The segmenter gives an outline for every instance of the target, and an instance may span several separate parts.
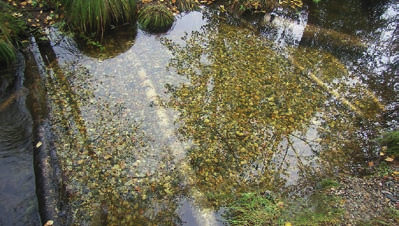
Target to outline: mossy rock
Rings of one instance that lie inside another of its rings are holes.
[[[141,29],[151,32],[165,32],[170,29],[173,24],[175,20],[174,16],[170,10],[165,6],[161,4],[154,4],[150,5],[147,5],[142,8],[139,13],[138,18],[138,22]]]

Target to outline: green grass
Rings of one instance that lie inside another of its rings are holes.
[[[151,5],[147,5],[143,7],[138,16],[138,22],[141,28],[150,32],[164,32],[168,30],[172,26],[175,19],[173,15],[167,7],[161,4],[155,4]]]
[[[395,130],[393,131],[389,131],[382,135],[382,138],[381,138],[377,140],[381,146],[384,153],[388,155],[392,155],[396,157],[399,157],[399,130]]]
[[[102,35],[111,25],[129,23],[134,23],[134,19],[136,15],[136,0],[65,0],[61,0],[65,8],[67,18],[67,22],[75,28],[82,31],[87,32],[96,32]]]
[[[14,61],[16,58],[16,50],[14,46],[7,40],[0,40],[0,62],[6,62],[7,65]]]
[[[19,14],[13,14],[16,12],[14,8],[2,1],[0,1],[0,62],[8,65],[15,60],[16,56],[16,50],[15,46],[18,45],[19,37],[20,34],[24,33],[25,25]]]
[[[324,191],[330,188],[340,186],[335,180],[324,180],[320,183],[322,188],[317,190],[309,197],[297,198],[293,199],[288,197],[284,197],[276,198],[272,195],[262,195],[256,192],[246,193],[239,195],[237,199],[225,207],[226,211],[224,215],[230,225],[234,226],[249,225],[253,226],[276,225],[339,225],[341,222],[341,216],[344,211],[340,206],[340,199],[333,196],[326,195]]]
[[[322,180],[321,179],[320,184],[319,182],[321,188],[323,189],[330,188],[334,188],[339,187],[340,184],[335,180],[327,178]]]
[[[282,217],[283,221],[292,223],[292,225],[304,225],[308,226],[315,225],[339,225],[343,213],[343,209],[339,207],[340,199],[335,197],[329,196],[322,192],[318,192],[307,198],[300,198],[293,200],[289,201],[287,204],[288,207],[284,210]]]
[[[251,225],[255,226],[270,225],[274,225],[278,221],[281,216],[282,209],[280,208],[278,203],[276,204],[272,198],[262,195],[258,193],[243,193],[237,200],[227,207],[227,211],[225,216],[229,224],[233,226]]]

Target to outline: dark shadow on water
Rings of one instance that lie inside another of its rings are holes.
[[[24,67],[24,63],[17,64],[16,80],[13,91],[0,102],[0,183],[0,225],[28,225],[36,226],[41,225],[38,208],[35,185],[35,178],[33,164],[32,131],[32,118],[25,105],[25,98],[29,91],[22,86],[22,82]],[[23,57],[19,53],[19,61],[23,61]]]
[[[126,25],[118,26],[104,34],[102,38],[88,37],[88,35],[82,36],[77,38],[76,41],[82,53],[88,56],[99,59],[105,59],[112,58],[127,51],[134,45],[137,32],[137,25],[127,24]]]

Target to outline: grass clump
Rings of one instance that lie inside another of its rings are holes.
[[[11,63],[16,59],[16,50],[15,45],[17,45],[20,34],[24,33],[25,25],[22,19],[20,19],[22,15],[15,12],[15,10],[9,5],[6,2],[0,1],[0,63],[9,65]]]
[[[136,0],[65,0],[61,0],[65,8],[68,23],[76,29],[86,32],[95,32],[103,34],[111,25],[128,23],[132,23],[136,15]]]
[[[323,188],[317,191],[308,197],[299,197],[294,199],[286,197],[277,198],[269,193],[265,195],[258,193],[245,193],[240,195],[239,198],[226,207],[226,211],[224,215],[230,225],[234,226],[249,225],[253,226],[276,225],[339,225],[341,222],[341,217],[343,213],[343,210],[340,206],[340,199],[334,196],[327,195],[324,191],[328,188],[338,186],[336,181],[329,180],[322,183]]]
[[[138,22],[141,28],[144,30],[151,32],[164,32],[170,29],[175,19],[173,15],[167,7],[161,4],[151,4],[153,5],[148,5],[144,6],[142,10],[139,13],[138,18]]]
[[[244,193],[235,201],[231,205],[227,207],[227,211],[225,215],[229,224],[233,226],[251,225],[255,226],[268,225],[275,225],[279,218],[280,218],[282,209],[280,207],[282,203],[276,203],[272,197],[259,194],[260,193]]]
[[[330,188],[336,188],[340,186],[339,182],[335,181],[337,180],[327,178],[322,180],[321,180],[319,184],[319,187],[323,189]]]

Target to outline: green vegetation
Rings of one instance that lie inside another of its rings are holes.
[[[175,19],[173,15],[167,7],[161,4],[154,4],[152,5],[147,5],[143,7],[138,16],[138,22],[142,29],[146,30],[150,32],[164,32],[168,30],[172,25]]]
[[[246,10],[250,10],[254,12],[262,12],[269,11],[274,8],[278,5],[278,1],[272,0],[239,0],[237,1],[232,1],[228,3],[226,3],[226,8],[231,9],[229,10],[238,12],[237,11],[242,13]]]
[[[24,32],[25,26],[24,22],[20,19],[22,15],[16,12],[13,7],[12,7],[5,2],[0,1],[0,37],[1,35],[0,42],[0,61],[1,63],[5,62],[7,65],[14,61],[16,57],[16,49],[15,47],[18,43],[18,37]]]
[[[227,207],[227,211],[225,215],[230,225],[235,226],[250,225],[257,226],[268,225],[272,225],[277,222],[281,215],[282,209],[282,203],[276,203],[276,200],[275,200],[269,196],[265,196],[258,193],[243,193],[237,200]]]
[[[270,11],[278,6],[281,6],[285,8],[294,10],[294,11],[302,7],[303,5],[303,1],[301,0],[282,0],[278,1],[274,0],[239,0],[235,1],[229,1],[224,4],[226,4],[226,8],[230,11],[241,13],[248,11],[256,13],[262,12],[262,13]]]
[[[335,180],[327,178],[325,179],[324,179],[319,183],[319,187],[322,188],[334,188],[339,187],[340,184]]]
[[[391,156],[399,157],[399,130],[395,130],[393,131],[387,132],[384,134],[383,134],[382,138],[378,139],[379,142],[382,147],[384,153],[388,155],[393,155]]]
[[[171,0],[169,3],[177,8],[178,11],[182,12],[186,11],[195,10],[199,8],[199,2],[194,0]],[[173,6],[172,9],[173,11]]]
[[[111,25],[116,24],[133,23],[136,15],[136,0],[126,0],[122,1],[118,0],[87,0],[83,1],[79,0],[60,0],[65,5],[65,9],[68,23],[74,28],[86,32],[95,32],[103,34]]]
[[[381,161],[381,162],[377,168],[377,175],[380,176],[388,176],[392,175],[394,171],[393,170],[391,166],[386,162],[385,161]],[[375,175],[370,175],[373,176]]]
[[[226,211],[224,215],[231,226],[248,225],[254,226],[273,225],[335,225],[340,223],[343,210],[339,205],[341,199],[324,194],[325,189],[332,187],[327,187],[317,191],[309,197],[292,199],[285,197],[278,199],[274,197],[267,192],[266,195],[254,192],[255,193],[242,193],[238,199],[226,207]]]
[[[310,197],[308,198],[302,198],[291,200],[287,203],[282,216],[283,222],[289,222],[296,226],[299,225],[304,225],[308,226],[313,225],[339,225],[344,211],[340,206],[340,198],[335,197],[324,194],[323,190],[319,190]]]

